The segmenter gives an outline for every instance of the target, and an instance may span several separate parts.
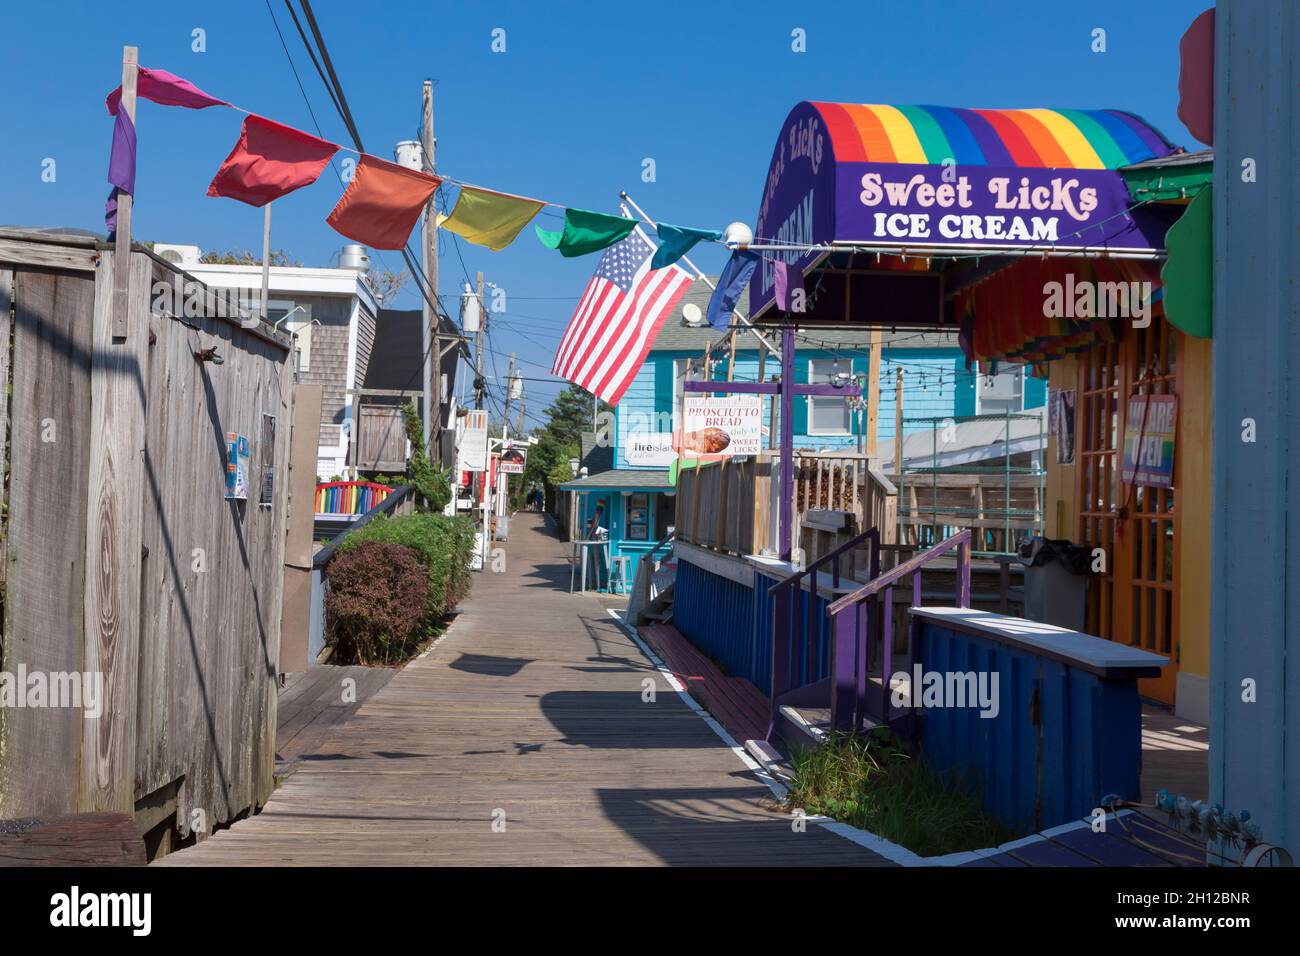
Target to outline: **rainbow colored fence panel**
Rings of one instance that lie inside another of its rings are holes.
[[[319,483],[316,488],[314,513],[319,516],[328,515],[360,516],[366,514],[384,501],[395,489],[373,482],[359,481],[334,482]]]

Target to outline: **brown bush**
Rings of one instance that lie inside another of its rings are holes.
[[[406,546],[378,541],[370,541],[334,555],[327,564],[325,573],[329,586],[326,601],[326,610],[332,636],[336,643],[335,660],[341,663],[386,664],[398,662],[409,656],[427,631],[429,572],[416,551]]]

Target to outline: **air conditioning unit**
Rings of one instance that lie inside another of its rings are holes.
[[[157,243],[153,246],[155,254],[177,266],[186,267],[199,265],[202,253],[200,247],[193,245],[180,245]]]

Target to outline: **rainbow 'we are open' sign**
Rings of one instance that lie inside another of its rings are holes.
[[[1175,441],[1177,417],[1177,397],[1173,395],[1134,395],[1128,401],[1123,450],[1122,479],[1125,483],[1168,488],[1173,486]]]

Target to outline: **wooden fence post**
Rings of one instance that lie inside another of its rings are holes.
[[[142,254],[129,263],[129,277],[116,276],[117,257],[102,256],[98,269],[92,345],[91,388],[84,609],[85,672],[102,675],[102,710],[99,719],[84,721],[81,761],[82,810],[133,810],[138,658],[143,523],[146,366],[151,261]],[[124,339],[117,335],[119,292],[133,286],[137,294],[127,302],[130,314]]]
[[[131,273],[130,260],[133,195],[119,191],[117,199],[117,223],[114,255],[115,265],[112,295],[112,337],[119,339],[126,338],[128,328],[129,294]],[[119,109],[124,110],[134,126],[136,116],[137,83],[138,75],[138,52],[135,46],[123,46],[122,93]]]

